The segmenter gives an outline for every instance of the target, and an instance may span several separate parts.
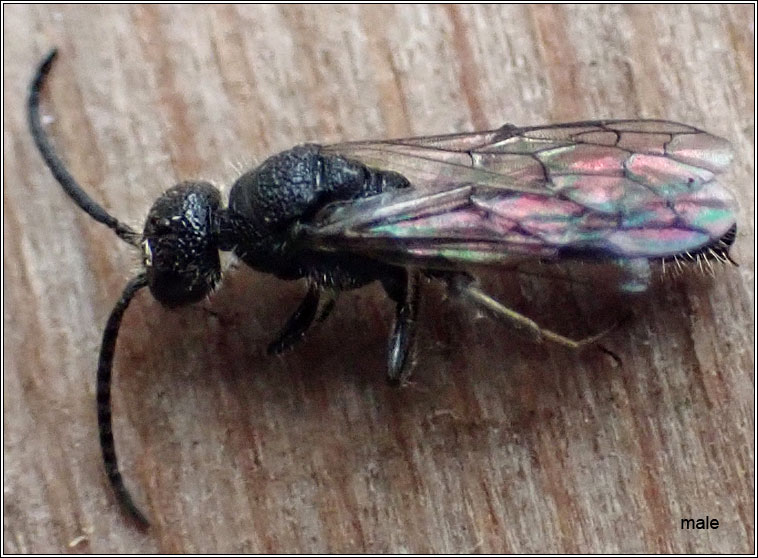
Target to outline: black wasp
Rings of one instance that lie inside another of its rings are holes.
[[[734,199],[713,177],[728,166],[732,153],[727,141],[681,123],[649,120],[609,120],[518,128],[511,124],[486,132],[324,146],[302,145],[275,155],[235,180],[225,208],[218,190],[208,182],[182,182],[169,189],[152,204],[141,235],[116,219],[85,193],[56,154],[42,126],[39,111],[40,92],[57,53],[54,49],[43,59],[31,83],[28,101],[29,126],[39,151],[63,190],[86,212],[142,252],[143,270],[128,282],[105,325],[97,372],[97,405],[100,442],[107,476],[122,507],[143,527],[149,522],[133,501],[118,470],[112,427],[110,388],[115,345],[123,314],[135,294],[145,286],[162,305],[172,308],[201,301],[215,289],[221,278],[219,251],[231,251],[248,266],[286,280],[306,279],[309,291],[267,351],[277,354],[297,343],[315,320],[325,318],[339,293],[379,280],[396,307],[387,360],[389,381],[395,385],[409,374],[422,277],[444,281],[452,294],[525,331],[536,340],[548,340],[574,349],[595,342],[602,334],[576,341],[546,329],[488,296],[466,270],[475,265],[513,266],[521,262],[578,260],[616,264],[626,272],[622,290],[644,291],[650,278],[651,262],[707,265],[728,260],[736,229]]]

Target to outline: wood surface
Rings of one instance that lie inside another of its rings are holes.
[[[3,552],[496,552],[753,553],[754,546],[754,6],[190,6],[4,5],[3,250]],[[242,169],[294,144],[458,132],[497,126],[605,118],[664,118],[690,123],[732,140],[736,155],[727,182],[740,199],[739,234],[732,253],[740,267],[721,267],[714,279],[696,273],[656,282],[649,292],[632,300],[582,285],[491,272],[482,279],[495,296],[547,326],[577,338],[598,331],[630,311],[632,316],[603,341],[622,363],[597,350],[573,353],[560,347],[538,345],[452,301],[437,286],[425,286],[413,384],[398,390],[384,384],[387,333],[394,309],[377,285],[343,295],[333,316],[284,357],[266,357],[265,346],[298,303],[305,287],[238,267],[208,304],[168,312],[143,291],[126,314],[116,353],[114,396],[116,438],[126,482],[154,523],[142,534],[121,514],[106,483],[97,442],[94,375],[101,330],[126,281],[138,267],[140,255],[72,205],[44,167],[27,131],[23,106],[34,64],[55,44],[61,53],[43,97],[49,132],[72,171],[105,208],[139,229],[155,196],[179,180],[199,177],[227,187]],[[681,518],[717,518],[716,530],[682,531]]]

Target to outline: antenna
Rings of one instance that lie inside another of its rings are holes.
[[[57,55],[57,49],[53,48],[44,58],[38,67],[30,86],[27,107],[28,122],[36,145],[48,167],[63,189],[75,203],[95,220],[108,226],[124,241],[139,248],[140,235],[130,227],[120,222],[112,216],[86,193],[67,169],[64,163],[56,153],[43,127],[40,116],[39,106],[41,89]]]
[[[119,503],[127,512],[143,529],[149,527],[149,521],[136,505],[124,484],[122,476],[119,472],[112,426],[111,391],[112,367],[117,337],[123,316],[129,304],[138,291],[148,284],[144,274],[140,273],[128,282],[120,298],[112,310],[104,330],[98,363],[96,387],[97,413],[100,442],[103,460],[107,476]]]

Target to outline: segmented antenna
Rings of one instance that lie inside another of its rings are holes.
[[[105,326],[99,357],[96,386],[97,412],[100,442],[103,460],[108,479],[119,503],[128,514],[144,529],[150,525],[148,520],[135,504],[123,481],[122,475],[119,471],[112,428],[111,391],[112,367],[117,337],[123,316],[131,300],[139,290],[148,284],[145,276],[142,272],[128,282],[119,300],[114,307]]]
[[[76,204],[94,219],[112,229],[121,239],[130,244],[139,247],[140,235],[128,226],[120,222],[112,216],[85,192],[66,168],[65,164],[56,153],[46,134],[41,122],[39,107],[40,93],[57,53],[57,49],[52,49],[41,62],[35,74],[30,86],[27,107],[28,122],[36,145],[51,172],[68,195],[73,199]]]

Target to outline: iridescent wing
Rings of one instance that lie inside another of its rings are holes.
[[[317,249],[353,251],[395,263],[435,266],[447,263],[501,264],[526,257],[545,259],[567,257],[620,259],[629,258],[669,258],[688,253],[705,253],[734,236],[735,204],[733,197],[714,177],[728,166],[732,156],[728,141],[684,124],[653,120],[609,120],[520,128],[510,125],[486,132],[372,142],[347,143],[324,147],[324,152],[360,161],[372,168],[399,172],[409,180],[412,186],[363,199],[331,204],[303,229],[305,241]]]

